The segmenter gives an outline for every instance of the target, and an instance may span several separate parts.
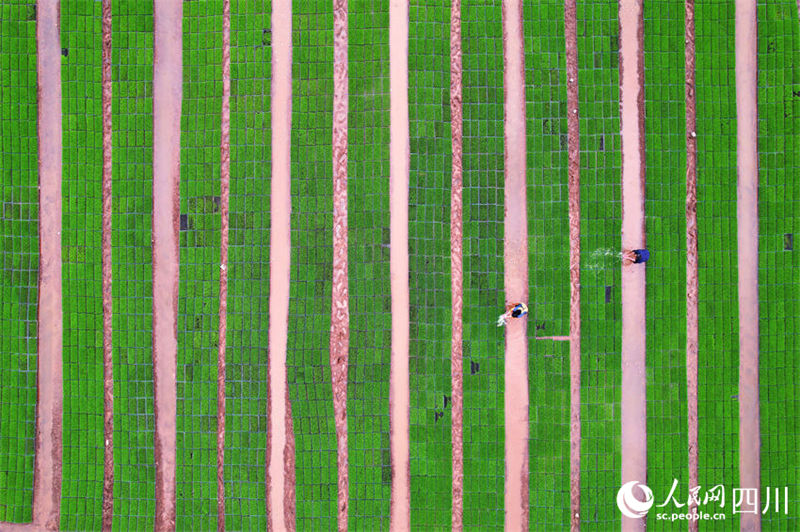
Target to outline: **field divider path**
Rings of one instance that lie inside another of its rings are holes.
[[[179,281],[179,221],[180,135],[182,90],[182,3],[157,0],[154,4],[153,89],[153,314],[153,371],[155,428],[154,435],[155,474],[155,530],[174,530],[176,519],[176,498],[177,328]]]
[[[102,145],[103,155],[102,178],[102,295],[103,315],[103,361],[104,383],[104,460],[102,518],[102,527],[104,531],[111,531],[113,522],[114,458],[114,425],[113,421],[114,407],[113,348],[113,298],[112,283],[113,277],[112,254],[112,221],[113,217],[112,174],[113,167],[112,150],[113,143],[112,112],[112,9],[111,0],[102,0],[102,64],[101,68],[102,96]]]
[[[451,524],[453,532],[460,532],[463,528],[464,469],[463,456],[464,439],[463,434],[463,277],[463,100],[461,0],[451,0],[450,46],[450,95],[452,150],[451,199],[451,225],[450,232],[451,254],[451,290],[452,312],[451,347],[451,383],[452,499]]]
[[[504,199],[505,203],[504,274],[506,306],[528,302],[528,244],[526,188],[526,122],[522,0],[503,0],[502,7],[504,58],[504,96],[505,180]],[[509,320],[505,328],[505,385],[504,402],[505,422],[505,530],[528,530],[529,500],[528,426],[529,411],[527,319]]]
[[[761,530],[760,482],[761,452],[759,398],[759,311],[758,288],[758,153],[757,149],[758,131],[757,96],[757,20],[755,0],[737,0],[735,12],[735,60],[737,147],[737,230],[739,329],[739,450],[740,488],[757,490],[755,512],[741,513],[741,530]]]
[[[340,532],[348,530],[349,500],[347,394],[350,333],[348,255],[348,145],[349,80],[348,63],[348,0],[334,0],[333,11],[334,19],[333,24],[334,40],[332,152],[333,162],[333,245],[330,356],[332,391],[337,443],[338,494],[337,499],[337,525]]]
[[[620,51],[620,98],[622,141],[622,229],[621,242],[623,250],[641,249],[646,247],[645,219],[645,155],[643,34],[644,28],[642,0],[619,3]],[[644,264],[627,264],[623,262],[621,275],[622,303],[622,344],[621,365],[622,379],[621,404],[621,486],[632,481],[647,483],[646,398],[646,268]],[[631,518],[622,515],[622,531],[640,531],[645,529],[645,518]],[[632,490],[637,497],[642,497],[641,490]]]
[[[269,531],[293,530],[295,525],[294,501],[294,451],[286,370],[290,277],[291,154],[292,62],[292,8],[290,0],[277,0],[272,3],[271,25],[273,41],[271,93],[272,171],[270,254],[269,331],[268,421],[269,425],[266,455],[266,499]]]
[[[569,258],[570,286],[570,328],[568,337],[548,337],[554,340],[570,340],[570,527],[572,531],[580,530],[581,420],[581,372],[580,255],[581,251],[580,238],[580,128],[577,31],[577,9],[576,0],[565,0],[565,35],[567,79],[568,167],[568,208],[570,253]]]
[[[390,511],[390,526],[392,531],[404,531],[410,529],[410,459],[409,430],[410,424],[409,351],[410,320],[408,214],[410,156],[408,81],[409,20],[409,4],[407,0],[391,0],[389,16],[390,90],[390,262],[392,326],[391,331],[391,355],[389,401],[390,413],[390,446],[392,477]]]
[[[217,400],[217,437],[216,446],[217,468],[217,527],[219,531],[225,531],[225,488],[224,477],[226,418],[226,373],[228,266],[230,186],[230,93],[231,87],[230,0],[223,0],[222,39],[222,93],[221,116],[220,165],[220,249],[219,297]]]
[[[57,0],[38,2],[36,29],[37,55],[38,110],[39,241],[37,388],[32,510],[32,525],[55,531],[60,525],[60,507],[62,492],[63,363],[62,242],[62,157],[63,147],[60,27],[60,6]]]
[[[699,322],[698,301],[699,293],[697,203],[697,155],[695,69],[695,35],[694,0],[685,0],[685,90],[686,136],[686,247],[687,252],[686,265],[686,347],[688,442],[688,470],[690,487],[699,486],[698,465],[699,451],[698,428],[698,376]],[[689,531],[694,532],[698,531],[698,522],[692,519],[689,523]],[[695,513],[698,507],[694,506],[690,511]]]

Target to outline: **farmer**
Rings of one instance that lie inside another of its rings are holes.
[[[499,317],[497,323],[498,327],[504,326],[508,318],[520,318],[528,313],[528,309],[525,303],[519,303],[513,304],[507,306],[506,312]]]
[[[650,252],[646,249],[637,249],[633,250],[623,250],[623,261],[624,265],[636,264],[643,263],[648,261],[650,257]]]

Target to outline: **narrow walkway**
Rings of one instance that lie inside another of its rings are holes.
[[[526,122],[522,4],[521,0],[504,0],[503,7],[505,113],[505,224],[504,269],[506,304],[528,303],[528,249],[526,183]],[[529,413],[527,319],[511,320],[506,324],[505,367],[505,456],[506,464],[505,487],[505,530],[528,530],[529,500],[528,429]]]
[[[410,331],[409,294],[408,211],[410,155],[408,95],[408,64],[409,6],[407,1],[394,1],[390,3],[389,24],[390,70],[390,259],[392,328],[391,343],[391,376],[389,397],[390,407],[390,438],[392,473],[392,485],[390,509],[390,525],[393,531],[408,530],[410,526],[410,492],[409,445],[410,404],[409,389],[409,337]]]
[[[686,346],[688,451],[689,487],[699,486],[698,467],[698,375],[699,317],[698,298],[699,284],[698,261],[697,194],[697,150],[696,117],[695,64],[695,39],[694,0],[687,0],[685,4],[685,98],[686,120],[686,248],[687,252],[686,267]],[[698,531],[698,522],[694,520],[689,522],[690,532]]]
[[[176,517],[176,428],[177,394],[176,374],[177,360],[177,324],[179,281],[179,215],[180,137],[183,57],[182,3],[156,2],[154,6],[153,157],[153,364],[155,432],[154,436],[156,513],[154,526],[156,530],[174,530]]]
[[[286,368],[290,275],[290,215],[291,207],[290,184],[290,147],[291,137],[292,43],[291,39],[292,25],[291,1],[273,1],[272,8],[272,110],[271,132],[272,136],[271,225],[270,244],[269,343],[268,415],[269,430],[267,442],[267,512],[269,525],[274,531],[294,529],[294,519],[287,519],[286,487],[286,463],[295,461],[293,456],[286,457],[288,439],[287,430],[289,422],[287,418],[288,393]]]
[[[622,249],[627,250],[645,248],[645,166],[643,31],[642,0],[620,3],[619,15],[621,52],[620,57],[620,84],[622,147]],[[621,361],[622,379],[621,404],[621,485],[633,481],[645,483],[647,479],[646,397],[645,337],[646,331],[645,274],[646,266],[642,264],[622,266],[622,348]],[[624,531],[645,530],[645,520],[622,516],[622,527]],[[635,494],[642,494],[636,489]]]
[[[38,360],[35,447],[32,514],[34,525],[55,529],[60,526],[60,511],[62,471],[63,368],[62,259],[61,239],[62,219],[62,101],[59,8],[59,1],[38,2],[37,23],[37,74],[39,89],[38,97],[39,210]]]
[[[739,325],[739,448],[740,488],[755,489],[759,494],[755,512],[741,513],[741,530],[761,530],[760,480],[761,452],[759,400],[759,312],[758,289],[758,157],[757,149],[758,133],[757,94],[757,25],[755,0],[736,0],[735,70],[736,80],[737,136],[737,229]]]
[[[339,531],[346,531],[348,527],[349,495],[349,480],[347,398],[350,333],[348,253],[348,132],[349,91],[348,52],[348,13],[346,0],[335,0],[333,25],[334,43],[332,144],[333,148],[333,264],[330,345],[330,359],[335,422],[336,427],[338,484],[337,526]]]
[[[570,350],[570,529],[576,531],[580,528],[581,422],[581,360],[580,267],[580,226],[581,220],[580,197],[580,128],[577,29],[577,13],[576,0],[565,0],[565,36],[566,42],[568,137],[568,195],[570,256],[569,262],[570,280],[570,328],[569,332]]]
[[[451,410],[452,426],[451,430],[452,454],[452,531],[460,532],[463,528],[464,467],[463,458],[463,276],[463,107],[462,100],[463,78],[462,73],[461,0],[452,0],[451,7],[450,44],[450,94],[452,153],[451,199],[451,225],[450,232],[451,254],[451,290],[452,312],[451,349]]]

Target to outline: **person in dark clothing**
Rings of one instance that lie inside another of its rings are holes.
[[[519,303],[515,304],[508,305],[506,312],[499,317],[497,323],[498,327],[504,326],[508,318],[520,318],[528,313],[528,309],[525,303]]]
[[[623,251],[623,260],[625,265],[636,264],[644,263],[648,261],[650,257],[650,252],[646,249],[636,249],[634,250],[627,250]]]

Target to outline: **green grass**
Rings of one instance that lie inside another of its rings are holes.
[[[684,5],[667,2],[645,3],[645,41],[646,117],[659,116],[660,120],[646,120],[645,128],[647,174],[646,201],[647,247],[657,251],[657,255],[647,266],[647,375],[648,382],[647,445],[648,474],[647,483],[660,498],[657,503],[661,504],[671,488],[674,478],[680,481],[679,499],[686,500],[688,479],[685,349],[686,342],[685,297],[686,276],[685,163],[684,51],[683,47]],[[648,527],[671,530],[676,526],[671,522],[648,519]]]
[[[463,209],[464,311],[464,413],[463,420],[464,442],[464,526],[468,528],[492,529],[502,527],[504,520],[503,504],[504,432],[502,423],[504,399],[503,369],[504,333],[493,324],[504,307],[503,268],[503,189],[504,183],[503,142],[502,30],[500,6],[467,2],[462,5],[462,19],[464,143]]]
[[[530,523],[539,529],[562,528],[569,520],[569,429],[567,421],[569,414],[569,343],[536,340],[536,335],[569,335],[569,238],[568,227],[566,69],[563,4],[555,2],[527,3],[523,12],[526,68],[527,134],[528,156],[527,160],[530,310],[529,324],[530,434]]]
[[[773,3],[759,2],[758,54],[759,68],[759,168],[760,172],[759,205],[759,261],[760,349],[761,478],[762,486],[782,488],[788,485],[790,499],[796,502],[800,481],[800,453],[798,447],[798,418],[800,411],[797,395],[797,362],[798,342],[795,332],[800,326],[800,317],[796,287],[800,278],[800,258],[797,252],[785,250],[785,234],[793,234],[796,242],[800,227],[798,170],[800,166],[800,129],[797,124],[800,113],[800,78],[797,73],[800,62],[800,27],[797,22],[797,8],[795,3],[785,0]],[[762,516],[764,528],[795,529],[800,525],[800,518],[790,502],[788,515],[776,512],[774,505]],[[770,504],[775,504],[774,491]]]
[[[220,241],[220,144],[222,17],[221,2],[192,2],[184,4],[183,79],[183,94],[181,124],[181,157],[180,210],[185,217],[186,229],[181,232],[178,325],[178,359],[177,398],[178,403],[177,440],[177,528],[189,530],[209,530],[216,526],[216,411],[219,273]],[[235,262],[230,274],[237,277],[243,271]],[[239,217],[232,217],[235,230],[241,230]],[[261,213],[252,213],[253,220]]]
[[[2,192],[2,244],[0,251],[2,262],[2,297],[0,323],[2,330],[0,365],[0,436],[0,520],[26,521],[31,519],[33,468],[33,443],[36,390],[36,352],[38,252],[38,202],[36,168],[37,163],[35,26],[30,5],[20,3],[0,5],[0,32],[4,36],[0,59],[0,67],[5,72],[0,83],[0,147],[2,154],[0,168],[0,188]]]
[[[288,367],[289,390],[292,403],[296,441],[296,489],[298,529],[336,529],[337,471],[336,442],[329,360],[329,343],[332,264],[332,165],[331,161],[333,72],[333,21],[330,6],[322,2],[308,2],[297,6],[293,15],[293,71],[294,87],[292,149],[292,256]]]
[[[350,99],[348,188],[349,212],[350,361],[348,381],[348,424],[350,479],[349,525],[354,530],[375,530],[388,528],[391,479],[389,444],[389,367],[391,347],[391,324],[389,286],[389,248],[383,244],[389,244],[389,92],[388,1],[372,2],[364,0],[349,3],[349,95]]]
[[[414,2],[410,10],[409,67],[409,97],[411,160],[409,204],[410,326],[411,330],[410,361],[411,412],[410,417],[411,525],[416,530],[441,530],[450,528],[452,499],[451,418],[450,346],[451,328],[450,253],[449,236],[450,232],[451,146],[449,88],[450,57],[449,53],[450,11],[448,1]]]
[[[734,55],[728,52],[734,47],[734,6],[720,5],[698,6],[696,34],[697,58],[698,199],[699,302],[699,383],[698,414],[700,422],[699,437],[699,483],[703,486],[723,485],[738,486],[738,403],[735,398],[738,390],[738,338],[736,322],[738,318],[736,260],[736,137],[734,71]],[[738,528],[738,516],[730,515],[724,525]]]
[[[333,20],[330,1],[296,2],[293,22],[292,234],[288,376],[297,448],[297,523],[300,530],[336,527],[336,450],[328,356],[332,240],[331,163]],[[416,530],[446,530],[451,520],[449,200],[450,196],[449,3],[414,2],[410,9],[409,84],[411,147],[409,254],[411,273],[411,523]],[[350,2],[349,167],[351,345],[348,392],[351,530],[374,530],[388,527],[390,484],[388,395],[390,350],[388,163],[389,121],[388,2]],[[229,277],[226,487],[228,529],[264,529],[270,196],[270,6],[239,0],[232,5],[231,239]],[[501,8],[468,1],[462,6],[464,64],[464,400],[465,525],[471,530],[503,527],[503,332],[493,324],[503,305],[503,109]],[[529,328],[531,529],[561,528],[569,519],[568,344],[534,341],[535,334],[567,335],[569,311],[564,30],[561,2],[525,5],[530,320]],[[114,2],[114,192],[115,528],[152,529],[154,492],[151,340],[152,6]],[[587,531],[619,527],[614,497],[619,486],[620,268],[603,250],[618,250],[620,238],[620,158],[616,3],[578,3],[582,202],[582,517]],[[216,519],[215,445],[220,103],[221,1],[184,3],[184,79],[181,163],[181,268],[178,373],[178,529],[212,529]],[[100,279],[100,2],[62,5],[64,145],[64,463],[62,529],[99,528],[102,496],[102,353]],[[645,3],[645,45],[648,245],[655,253],[648,267],[648,483],[662,499],[676,477],[685,496],[686,466],[683,13],[680,5]],[[798,254],[784,249],[784,233],[798,234],[797,196],[800,35],[794,2],[759,3],[759,79],[762,485],[797,490],[796,347]],[[735,191],[736,141],[732,5],[697,4],[697,63],[700,267],[700,484],[738,484],[738,365]],[[2,341],[0,405],[0,520],[30,521],[35,393],[37,228],[35,20],[29,4],[6,2],[0,8],[2,88],[0,103],[2,166]],[[791,514],[765,514],[768,525],[791,530],[798,519]],[[724,528],[739,526],[730,511]]]
[[[153,23],[151,7],[115,4],[112,16],[113,46],[112,62],[114,85],[112,109],[114,114],[113,173],[114,214],[113,219],[114,328],[115,430],[115,498],[114,527],[152,527],[155,504],[155,469],[153,459],[153,416],[151,348],[152,312],[151,222],[152,202],[152,98]],[[96,53],[94,65],[100,65]]]
[[[100,19],[91,15],[100,13],[99,5],[93,5],[89,9],[73,4],[62,9],[62,20],[70,22],[62,25],[62,45],[68,54],[62,58],[64,138],[63,207],[63,284],[64,308],[73,310],[65,316],[64,347],[64,433],[72,436],[65,438],[63,476],[62,527],[74,529],[92,528],[95,524],[94,500],[102,499],[103,455],[102,411],[103,403],[101,248],[100,216],[102,160],[101,86],[93,81],[97,71],[101,40],[86,37],[100,30]]]
[[[620,142],[619,135],[618,96],[617,5],[612,3],[578,2],[578,44],[581,165],[581,268],[582,366],[581,370],[582,432],[581,459],[581,516],[587,530],[604,530],[619,527],[619,513],[614,502],[620,479],[620,441],[619,404],[620,398],[621,300],[619,260],[604,254],[607,250],[618,251],[620,244],[621,195]],[[605,294],[610,286],[611,300],[606,302]]]
[[[228,321],[227,415],[225,484],[226,488],[226,526],[232,529],[266,529],[264,473],[267,425],[267,359],[269,252],[269,216],[271,140],[268,134],[270,101],[271,49],[263,44],[263,29],[269,27],[270,3],[232,2],[231,41],[231,174]]]

